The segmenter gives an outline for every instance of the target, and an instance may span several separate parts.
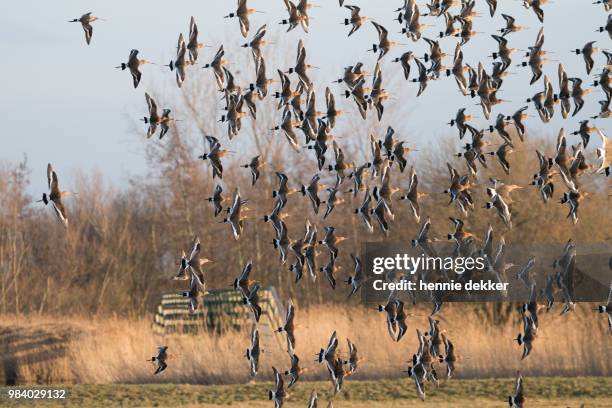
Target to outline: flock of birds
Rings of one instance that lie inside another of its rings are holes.
[[[267,44],[265,24],[242,46],[251,50],[256,69],[254,82],[242,88],[228,68],[223,44],[204,68],[213,70],[215,84],[226,101],[221,121],[226,123],[229,140],[239,135],[243,118],[257,119],[257,101],[275,97],[280,120],[274,130],[280,132],[299,155],[304,152],[297,133],[301,130],[306,148],[314,153],[318,171],[307,184],[291,189],[287,175],[277,171],[278,187],[272,194],[276,204],[263,220],[272,224],[276,237],[272,243],[284,265],[291,254],[294,260],[289,268],[298,283],[306,270],[314,281],[321,272],[332,288],[336,290],[335,265],[343,238],[333,226],[325,226],[323,239],[318,239],[317,227],[306,221],[304,234],[291,240],[282,212],[294,192],[309,198],[315,216],[325,204],[324,221],[347,194],[363,199],[354,212],[372,234],[375,222],[386,235],[395,216],[392,196],[401,189],[392,185],[391,169],[408,173],[408,189],[396,201],[406,201],[417,224],[421,222],[420,200],[428,195],[418,190],[418,175],[405,156],[412,150],[397,138],[392,126],[381,139],[369,135],[371,159],[360,166],[348,161],[331,133],[339,117],[347,113],[336,108],[334,93],[328,86],[325,90],[325,111],[318,110],[305,46],[300,39],[294,66],[285,71],[277,69],[279,81],[268,78],[262,48]],[[557,90],[542,69],[548,61],[543,27],[519,64],[513,64],[512,34],[524,29],[511,15],[501,14],[506,24],[492,37],[497,43],[490,72],[481,61],[475,67],[464,62],[462,50],[474,35],[475,0],[433,0],[423,8],[413,0],[406,0],[396,12],[402,35],[412,42],[426,41],[430,51],[421,58],[410,50],[391,60],[401,65],[405,79],[419,84],[417,96],[425,94],[429,82],[452,76],[465,98],[477,98],[487,121],[491,116],[493,107],[504,102],[496,96],[514,66],[531,68],[530,86],[542,81],[543,89],[526,100],[543,123],[548,123],[558,110],[564,118],[581,114],[587,95],[594,95],[577,73],[570,77],[559,62]],[[612,145],[601,129],[590,124],[591,119],[610,119],[612,53],[595,46],[603,37],[571,52],[583,56],[586,73],[599,72],[591,86],[602,89],[601,110],[579,122],[572,134],[580,136],[580,143],[568,146],[568,134],[561,128],[554,153],[535,152],[540,162],[531,182],[545,203],[553,199],[557,177],[566,188],[559,201],[569,206],[568,218],[577,223],[580,204],[588,195],[581,188],[583,178],[611,175]],[[480,167],[488,167],[487,156],[494,156],[505,173],[511,175],[510,153],[526,137],[525,120],[531,117],[528,104],[510,115],[499,113],[490,128],[478,129],[469,123],[472,118],[462,107],[448,124],[458,129],[459,140],[469,134],[471,139],[457,156],[466,160],[465,172],[448,164],[449,184],[445,192],[463,217],[476,208],[472,190],[480,184],[475,180]],[[522,360],[530,354],[539,331],[538,312],[541,307],[552,308],[557,289],[563,294],[563,315],[575,309],[572,281],[576,267],[576,247],[570,238],[554,265],[555,273],[547,275],[545,288],[538,290],[530,272],[536,260],[532,257],[516,276],[531,295],[521,309],[524,330],[515,340],[523,347]],[[443,293],[430,293],[434,306],[427,331],[416,330],[419,345],[406,372],[414,382],[419,397],[425,399],[425,383],[439,384],[436,364],[446,364],[446,379],[452,378],[459,358],[452,342],[439,327],[440,320],[433,319],[442,306]],[[370,75],[361,61],[347,67],[337,83],[346,86],[343,96],[352,99],[362,119],[370,112],[381,118],[390,95],[383,87],[383,72],[378,62]],[[506,244],[502,235],[494,249],[493,230],[490,224],[480,247],[461,218],[451,218],[452,228],[447,239],[455,244],[453,256],[482,255],[488,264],[483,273],[503,281],[511,264],[505,261]],[[317,353],[317,361],[326,367],[335,393],[341,392],[343,380],[357,371],[361,360],[357,347],[348,338],[346,354],[340,351],[338,335],[334,331],[327,345]],[[253,264],[249,261],[233,284],[254,317],[250,346],[246,352],[252,377],[257,375],[261,351],[258,324],[261,313],[258,294],[260,284],[251,278]],[[182,294],[189,299],[190,311],[195,312],[208,291],[202,267],[210,260],[200,255],[201,243],[196,237],[190,255],[183,253],[175,280],[189,281],[189,288]],[[294,386],[304,371],[295,352],[295,307],[289,302],[285,323],[278,331],[286,334],[290,368],[283,372],[273,367],[275,386],[268,395],[279,408],[287,395],[284,377],[289,378],[288,389]],[[197,66],[200,48],[197,23],[192,16],[187,40],[179,34],[176,57],[166,66],[175,73],[178,87],[185,85],[189,66]],[[236,241],[242,236],[247,201],[236,187],[228,209],[221,185],[217,184],[210,199],[216,217],[227,210],[222,222],[229,224]],[[349,37],[370,21],[379,36],[370,51],[377,53],[379,62],[402,43],[391,40],[387,28],[363,15],[359,6],[338,3],[348,11],[343,24],[350,28]],[[524,187],[493,179],[486,189],[489,199],[484,207],[493,209],[508,230],[512,228],[512,194]],[[385,305],[380,305],[391,338],[399,342],[407,332],[405,304],[394,291]],[[148,126],[147,136],[163,138],[176,120],[168,108],[160,110],[154,98],[145,93],[149,114],[142,119]],[[308,33],[310,1],[283,0],[288,14],[280,23],[289,31],[299,28]],[[62,198],[74,193],[60,191],[56,172],[49,163],[47,174],[50,192],[42,195],[43,204],[51,203],[61,222],[68,227],[68,218]],[[211,164],[213,179],[223,179],[223,158],[230,152],[216,136],[205,136],[209,149],[198,158]],[[237,8],[224,17],[239,21],[241,36],[250,38],[250,17],[257,11],[247,6],[247,0],[238,0]],[[429,233],[432,220],[426,217],[411,245],[429,256],[438,256]],[[130,71],[135,89],[139,86],[145,61],[135,48],[118,68]],[[353,296],[367,280],[359,256],[351,254],[355,270],[346,281]],[[257,155],[241,166],[251,171],[253,187],[257,182],[265,159]],[[101,19],[88,13],[71,21],[82,23],[87,44],[93,39],[92,23]],[[436,39],[423,36],[425,16],[432,22],[443,21],[443,30]],[[509,406],[524,407],[523,380],[519,373],[514,394],[508,398]],[[546,0],[523,0],[524,7],[532,10],[541,23],[544,19]],[[451,56],[442,50],[440,40],[456,36],[452,66],[446,68],[442,60]],[[596,164],[588,161],[585,154],[592,133],[599,136],[602,146],[596,149]],[[167,346],[163,346],[151,360],[157,364],[156,375],[167,368]],[[612,335],[612,285],[606,305],[599,306],[598,311],[606,314]],[[596,31],[612,37],[612,13]],[[316,264],[320,246],[327,248],[328,262],[321,267]],[[328,187],[320,183],[323,170],[333,174],[336,182]],[[497,0],[486,0],[492,18],[497,12]],[[308,406],[317,407],[317,394],[313,390]],[[500,147],[491,151],[488,147],[498,143],[488,140],[497,135]],[[609,0],[599,0],[607,13],[612,6]],[[334,160],[326,165],[328,147],[332,148]],[[278,91],[269,92],[270,84],[281,82]],[[600,51],[606,59],[603,65],[595,59]],[[348,179],[353,183],[348,191],[342,187]],[[546,301],[545,307],[538,304],[540,294]],[[318,196],[323,190],[327,196],[324,201]],[[365,85],[369,76],[373,77],[370,86]]]

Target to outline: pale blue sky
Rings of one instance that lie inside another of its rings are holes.
[[[0,106],[2,125],[0,160],[18,161],[27,153],[32,169],[33,193],[44,188],[46,163],[51,161],[62,175],[68,188],[77,169],[98,170],[110,181],[124,185],[130,175],[145,173],[141,136],[130,132],[132,120],[145,115],[144,93],[152,84],[172,75],[166,68],[150,66],[144,68],[143,81],[137,90],[132,89],[130,74],[112,68],[126,59],[130,49],[137,48],[143,57],[164,64],[173,56],[179,31],[187,34],[190,15],[195,16],[200,28],[200,39],[213,47],[202,50],[200,64],[208,62],[223,38],[240,35],[237,21],[222,18],[235,7],[235,1],[179,0],[170,2],[158,0],[52,1],[21,0],[4,6],[0,18],[0,52],[4,57],[0,70]],[[299,28],[286,35],[287,49],[277,45],[265,53],[286,52],[293,57],[298,39],[304,38],[311,63],[322,68],[316,75],[327,83],[339,77],[342,67],[361,60],[372,70],[376,56],[365,52],[377,38],[375,29],[368,23],[350,38],[345,37],[349,28],[339,24],[350,13],[334,0],[317,0],[324,7],[311,9],[311,34],[304,34]],[[568,52],[592,40],[598,40],[601,47],[610,47],[610,40],[606,33],[595,33],[595,29],[605,23],[606,15],[601,6],[592,5],[590,0],[557,0],[545,6],[545,48],[556,52],[551,58],[562,60],[570,76],[579,76],[588,82],[582,58]],[[466,106],[470,112],[482,117],[481,109],[460,95],[452,77],[431,84],[423,96],[415,100],[416,86],[402,82],[402,88],[391,90],[395,98],[402,98],[411,108],[411,115],[406,118],[414,131],[410,136],[417,146],[424,146],[428,140],[452,132],[445,124],[460,107]],[[501,1],[495,17],[490,19],[484,0],[478,0],[477,10],[484,15],[474,20],[474,30],[488,33],[475,36],[464,48],[465,60],[475,66],[480,59],[489,70],[491,60],[486,57],[497,45],[488,34],[504,25],[501,11],[515,16],[519,24],[529,27],[527,31],[509,35],[510,45],[524,49],[533,44],[540,26],[533,12],[523,8],[518,0]],[[362,6],[362,12],[387,27],[392,38],[410,45],[396,48],[386,58],[391,59],[410,48],[421,55],[427,50],[423,42],[416,44],[397,34],[399,28],[393,12],[403,1],[347,0],[347,4]],[[494,109],[493,117],[499,112],[510,114],[523,105],[526,98],[541,90],[542,83],[529,87],[529,69],[512,67],[517,74],[507,77],[499,96],[511,101]],[[282,0],[250,0],[250,6],[266,12],[252,16],[252,33],[264,22],[274,30],[285,14]],[[559,113],[545,131],[555,135],[561,125],[573,131],[580,120],[599,112],[597,102],[604,95],[599,92],[589,97],[583,111],[576,118],[564,120]],[[95,22],[92,44],[87,47],[80,25],[66,22],[89,11],[109,21]],[[438,25],[425,31],[425,35],[434,38],[443,26],[443,18],[426,17],[422,21]],[[545,71],[557,88],[556,63],[548,63]],[[457,38],[445,38],[440,44],[451,55]],[[539,120],[532,119],[529,123],[532,130],[544,129]],[[604,61],[603,55],[598,55],[594,72],[599,72]],[[598,119],[596,123],[609,134],[610,125]],[[388,68],[384,76],[402,75],[398,65],[394,73]],[[210,72],[195,70],[193,75],[206,75],[214,85]],[[225,49],[229,56],[245,49]],[[516,63],[522,60],[520,53],[513,58]],[[276,67],[268,66],[269,77]],[[481,118],[477,125],[483,126],[487,123]],[[351,103],[339,98],[341,104]]]

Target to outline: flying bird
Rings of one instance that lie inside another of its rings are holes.
[[[83,29],[85,34],[86,43],[89,45],[93,34],[93,28],[91,23],[98,20],[105,21],[105,20],[96,16],[92,15],[89,11],[88,13],[84,14],[80,17],[69,21],[70,22],[76,22],[81,23]]]
[[[157,366],[154,375],[156,375],[160,373],[166,369],[167,365],[166,361],[168,357],[167,352],[168,346],[162,346],[158,347],[158,352],[156,356],[151,357],[150,361],[154,363],[156,363]]]
[[[250,27],[249,16],[254,13],[258,11],[247,6],[247,0],[237,0],[237,7],[235,11],[228,14],[224,18],[238,18],[240,26],[240,30],[243,37],[247,37]]]
[[[71,195],[75,195],[77,194],[69,191],[61,191],[59,187],[59,183],[57,174],[50,163],[47,165],[47,177],[49,193],[43,193],[42,199],[37,202],[43,202],[46,206],[50,202],[58,218],[66,228],[68,226],[68,219],[66,210],[63,202],[63,198]]]
[[[142,75],[140,71],[140,67],[145,64],[154,64],[144,59],[138,59],[139,50],[133,49],[129,53],[128,61],[123,63],[115,68],[123,70],[129,69],[131,75],[133,79],[133,84],[134,88],[137,88],[140,82]]]

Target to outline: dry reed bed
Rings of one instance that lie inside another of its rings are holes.
[[[205,333],[194,335],[171,335],[160,337],[152,332],[149,320],[131,320],[116,318],[84,319],[55,319],[48,317],[18,318],[0,317],[0,326],[4,332],[13,329],[26,336],[29,330],[40,335],[40,327],[63,327],[81,335],[73,335],[67,340],[65,353],[46,360],[26,364],[28,358],[23,356],[17,369],[19,383],[76,383],[99,384],[122,383],[176,383],[217,384],[244,383],[252,380],[248,374],[248,364],[244,356],[249,340],[249,332]],[[518,369],[527,376],[610,376],[612,372],[612,338],[608,334],[605,319],[593,312],[590,304],[579,304],[575,313],[560,317],[557,312],[541,313],[541,330],[531,355],[524,362],[520,361],[521,349],[513,339],[521,329],[519,322],[498,327],[477,318],[472,305],[445,305],[440,314],[440,326],[453,341],[463,359],[458,365],[457,378],[512,377]],[[387,333],[383,314],[361,306],[351,308],[331,305],[313,307],[297,312],[296,352],[307,371],[303,379],[314,380],[326,379],[327,373],[324,367],[314,362],[316,352],[326,344],[332,332],[337,329],[342,353],[346,353],[346,337],[355,342],[364,360],[355,379],[400,378],[417,346],[415,328],[427,329],[427,311],[423,308],[410,308],[409,333],[398,343],[393,342]],[[270,380],[271,365],[284,370],[290,365],[288,356],[271,333],[262,336],[263,355],[258,379]],[[162,343],[169,346],[169,367],[162,375],[152,376],[153,366],[146,361]],[[15,346],[3,336],[1,345],[5,359],[13,354],[10,348]],[[29,353],[40,355],[41,350],[31,347]],[[35,341],[31,338],[19,342]]]

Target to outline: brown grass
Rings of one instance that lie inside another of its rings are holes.
[[[88,384],[161,383],[222,384],[249,382],[248,365],[243,355],[248,345],[248,332],[204,333],[193,336],[185,335],[158,336],[151,331],[150,320],[130,320],[119,318],[90,319],[77,318],[56,319],[41,317],[24,320],[5,316],[0,319],[2,356],[5,376],[14,371],[20,383],[84,383]],[[612,350],[605,322],[591,310],[592,305],[580,304],[575,313],[563,317],[551,312],[541,314],[541,330],[531,355],[524,362],[520,361],[521,349],[513,340],[521,326],[512,322],[498,328],[477,318],[472,305],[447,305],[442,309],[440,326],[455,343],[457,353],[463,356],[456,374],[458,378],[512,377],[518,369],[527,376],[610,376],[612,372]],[[356,344],[364,361],[354,379],[400,378],[417,346],[415,328],[427,329],[426,309],[413,308],[414,316],[409,317],[409,334],[399,343],[394,343],[387,334],[383,315],[360,306],[351,309],[335,306],[318,306],[297,312],[297,353],[307,371],[304,380],[322,380],[327,378],[326,369],[313,361],[315,353],[326,344],[332,332],[337,329],[342,353],[346,352],[346,337]],[[274,336],[262,328],[262,346],[265,350],[257,380],[270,380],[271,366],[288,369],[289,358]],[[162,343],[169,346],[169,367],[162,375],[152,376],[153,366],[146,361]]]

